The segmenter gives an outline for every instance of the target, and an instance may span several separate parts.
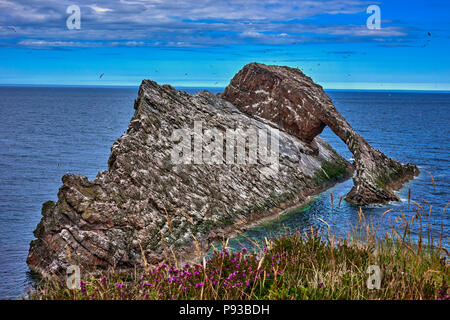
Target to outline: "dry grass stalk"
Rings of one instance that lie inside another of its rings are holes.
[[[69,264],[71,264],[71,254],[70,249],[68,244],[67,243],[65,247],[68,260]]]
[[[362,209],[360,206],[358,213],[359,220],[360,222],[364,222],[364,223],[366,222],[365,217],[363,213]]]
[[[141,253],[141,257],[142,263],[144,266],[144,268],[147,268],[148,263],[147,262],[144,251],[142,247],[140,242],[139,241],[139,245]]]
[[[194,221],[193,221],[192,217],[191,217],[184,211],[182,210],[180,211],[183,216],[193,225],[194,225]]]
[[[176,268],[178,268],[178,260],[175,253],[172,248],[171,246],[170,251],[171,251],[174,262]]]
[[[253,245],[256,247],[260,250],[261,250],[261,248],[259,244],[255,241],[251,239],[243,234],[241,236],[251,243]]]
[[[338,206],[339,209],[341,204],[341,203],[343,199],[342,195],[341,197],[340,195]]]
[[[433,176],[429,171],[426,172],[430,175],[434,191],[436,190],[434,177]]]
[[[162,245],[164,250],[164,254],[166,261],[169,261],[167,254],[167,248],[164,238],[164,236],[161,230],[160,230],[161,242]]]
[[[408,210],[410,208],[411,198],[411,188],[409,188],[408,191]]]
[[[167,211],[165,207],[164,209],[166,214],[166,218],[168,225],[169,232],[172,233],[172,227],[170,219]]]
[[[201,252],[198,240],[197,239],[195,236],[195,235],[192,234],[192,236],[194,240],[196,255],[197,259],[198,258],[201,256]]]
[[[327,225],[329,231],[330,229],[330,225],[324,220],[320,218],[318,218],[316,219],[322,222]]]
[[[387,210],[382,214],[381,218],[382,218],[388,213],[393,211],[395,209],[390,208],[392,209]]]
[[[449,205],[449,203],[444,207],[442,215],[444,215]]]
[[[420,210],[423,210],[423,207],[421,205],[414,201],[412,201],[414,205],[415,204]]]

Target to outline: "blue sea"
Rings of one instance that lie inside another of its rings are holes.
[[[56,200],[62,176],[67,173],[81,173],[92,179],[101,171],[107,169],[107,161],[112,143],[125,132],[134,111],[133,104],[139,88],[17,87],[0,87],[0,298],[20,298],[33,283],[26,261],[30,241],[34,239],[33,232],[41,217],[41,204],[48,200]],[[450,110],[450,93],[410,92],[378,92],[328,91],[336,106],[354,128],[375,147],[401,162],[414,162],[421,170],[421,174],[399,191],[399,196],[406,201],[410,187],[413,200],[424,204],[424,199],[431,204],[431,226],[436,237],[443,233],[443,240],[448,248],[450,232],[450,210],[443,216],[442,211],[450,199],[450,134],[449,130]],[[337,234],[346,234],[358,220],[357,208],[344,202],[337,209],[337,200],[351,189],[352,181],[348,180],[313,198],[309,204],[282,216],[281,220],[263,224],[247,231],[246,236],[259,240],[267,236],[279,234],[287,229],[304,231],[312,226],[319,228],[325,226],[317,217],[327,222]],[[393,208],[392,215],[408,212],[407,201],[400,203],[372,206],[363,209],[366,219],[375,221],[387,210]],[[352,157],[346,146],[328,128],[320,135],[348,160]],[[235,248],[248,245],[244,237],[236,237],[230,242]],[[330,192],[334,193],[335,205],[331,207]],[[200,90],[195,88],[182,88],[191,93]],[[434,188],[429,173],[434,177]]]

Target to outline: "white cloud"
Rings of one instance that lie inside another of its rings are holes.
[[[96,4],[88,6],[97,13],[101,13],[110,12],[114,11],[112,9],[99,7]]]
[[[256,38],[260,38],[264,37],[264,34],[251,30],[250,30],[240,33],[240,36],[245,37]]]
[[[105,44],[101,42],[93,43],[95,42],[86,43],[88,42],[70,41],[50,41],[35,39],[26,39],[28,40],[23,40],[18,42],[19,45],[22,45],[28,47],[97,47],[102,46]]]

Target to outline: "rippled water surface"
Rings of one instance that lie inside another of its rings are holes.
[[[24,87],[0,87],[0,298],[18,298],[32,285],[25,262],[30,241],[34,239],[33,232],[41,217],[40,211],[42,203],[48,200],[56,200],[62,177],[65,173],[81,173],[92,179],[101,171],[106,169],[110,148],[115,139],[125,132],[133,112],[133,104],[138,88],[60,88]],[[330,91],[329,94],[337,107],[353,127],[373,145],[399,161],[416,163],[423,172],[398,193],[406,200],[408,187],[412,189],[412,198],[423,202],[423,198],[432,204],[432,226],[436,234],[441,233],[441,223],[447,243],[450,231],[450,219],[448,214],[442,216],[442,210],[450,199],[449,159],[450,141],[449,136],[450,104],[450,94],[442,93],[356,92],[342,92]],[[313,225],[318,227],[322,224],[317,218],[327,221],[337,233],[345,234],[357,220],[357,209],[343,201],[340,208],[331,208],[329,192],[333,192],[335,199],[346,194],[353,184],[350,179],[316,197],[306,206],[293,211],[281,217],[280,221],[265,223],[246,232],[247,237],[258,239],[281,232],[284,228],[304,230]],[[395,208],[394,215],[405,209],[405,202],[364,208],[366,218],[376,220],[386,209]],[[344,144],[328,128],[321,135],[349,160],[351,156]],[[249,246],[244,237],[236,237],[231,243],[234,247]],[[434,190],[427,170],[433,175],[436,183]],[[192,92],[197,89],[185,89]]]

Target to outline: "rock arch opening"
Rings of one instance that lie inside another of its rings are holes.
[[[349,202],[359,205],[365,205],[373,203],[384,203],[390,201],[400,201],[392,190],[398,189],[405,182],[411,179],[419,173],[419,169],[413,164],[403,164],[387,156],[379,150],[375,149],[361,136],[355,132],[351,126],[335,107],[330,99],[321,86],[313,82],[311,78],[305,75],[298,69],[282,66],[266,65],[258,63],[250,63],[237,73],[226,88],[222,96],[247,114],[269,120],[282,129],[295,136],[303,141],[311,144],[316,136],[327,126],[346,144],[354,159],[356,174],[353,178],[354,186],[345,198]]]

